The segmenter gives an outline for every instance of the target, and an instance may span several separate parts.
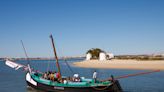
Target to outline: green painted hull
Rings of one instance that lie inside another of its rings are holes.
[[[68,82],[64,84],[64,83],[53,82],[53,81],[48,80],[44,79],[39,75],[36,76],[35,74],[32,74],[30,75],[32,80],[36,82],[36,85],[34,85],[28,81],[27,82],[28,85],[36,89],[52,92],[122,92],[122,90],[120,86],[118,81],[116,80],[115,82],[107,81],[103,82],[99,82],[93,83],[95,82],[91,79],[82,79],[82,81],[80,82]]]

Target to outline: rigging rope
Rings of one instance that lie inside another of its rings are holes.
[[[72,74],[74,74],[74,72],[68,63],[66,59],[64,59],[64,60]]]
[[[49,65],[50,61],[49,59],[48,61],[47,68],[47,72],[48,74],[50,63]]]
[[[29,65],[30,63],[29,58],[26,51],[25,47],[22,40],[21,41],[21,42],[25,55],[28,62]]]

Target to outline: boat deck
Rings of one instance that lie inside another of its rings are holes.
[[[41,83],[52,86],[56,86],[71,87],[89,87],[104,86],[108,86],[113,83],[110,82],[112,81],[107,81],[103,82],[97,81],[95,84],[94,81],[93,79],[89,79],[83,78],[81,76],[81,82],[77,82],[69,81],[68,82],[64,84],[65,83],[60,83],[49,80],[42,78],[42,76],[41,75],[37,76],[35,74],[31,74],[32,78],[36,81],[40,83]]]

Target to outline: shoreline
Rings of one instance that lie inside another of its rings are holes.
[[[141,60],[143,61],[135,60],[122,60],[115,59],[111,60],[108,60],[104,61],[94,60],[82,61],[73,63],[74,66],[84,68],[95,68],[110,69],[125,69],[140,70],[164,70],[164,60],[155,60],[145,61]]]

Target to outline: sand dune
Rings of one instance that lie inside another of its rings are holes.
[[[76,62],[72,64],[79,67],[88,68],[102,68],[117,69],[129,69],[144,70],[153,70],[157,69],[164,70],[164,60],[152,61],[145,61],[129,60],[119,60],[115,59],[113,60],[102,61],[94,60],[85,61],[77,62]]]

